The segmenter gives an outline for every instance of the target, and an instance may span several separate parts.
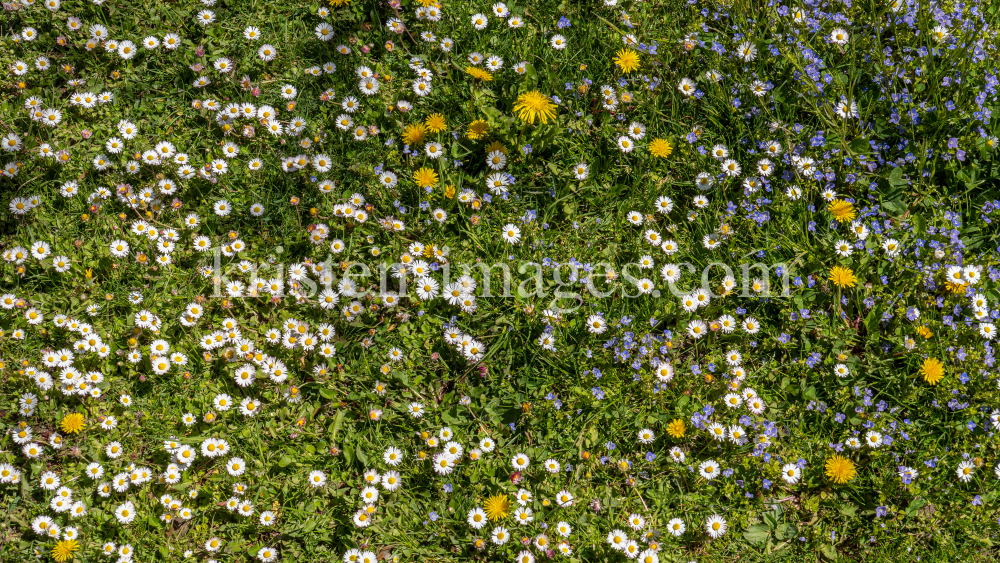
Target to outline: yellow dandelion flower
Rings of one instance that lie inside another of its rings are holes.
[[[79,549],[79,543],[75,540],[61,540],[55,545],[51,553],[54,560],[61,563],[69,560],[73,558],[73,554]]]
[[[930,339],[933,334],[931,330],[925,325],[916,328],[916,334],[926,339]]]
[[[933,386],[943,379],[944,375],[944,366],[942,362],[935,358],[926,358],[923,362],[919,371],[924,380],[930,385]]]
[[[851,269],[839,266],[835,266],[830,270],[829,279],[831,281],[840,288],[849,287],[854,287],[856,283],[857,279],[856,277]]]
[[[686,425],[682,419],[675,419],[667,426],[667,430],[668,434],[674,438],[678,439],[684,437],[686,430]]]
[[[969,284],[967,282],[963,283],[955,283],[951,281],[946,281],[945,286],[946,290],[954,294],[959,295],[964,295]]]
[[[511,507],[511,503],[508,497],[503,494],[499,494],[490,497],[486,500],[484,508],[488,518],[492,521],[500,520],[506,517]]]
[[[62,430],[68,433],[73,434],[78,433],[84,427],[85,418],[83,414],[77,413],[72,413],[65,416],[60,423]]]
[[[470,66],[465,69],[465,72],[474,78],[478,80],[485,81],[493,81],[493,75],[485,70],[472,66]]]
[[[673,149],[672,144],[668,140],[660,138],[656,138],[649,143],[648,150],[654,156],[660,158],[667,158],[672,153]]]
[[[843,200],[837,199],[830,202],[828,206],[828,210],[839,223],[852,220],[856,217],[856,213],[852,204]]]
[[[438,133],[447,129],[447,123],[445,117],[439,113],[435,113],[428,116],[425,121],[425,126],[430,133]]]
[[[637,52],[629,48],[623,48],[617,52],[617,56],[612,61],[620,68],[623,73],[630,73],[638,69],[640,64],[639,56]]]
[[[544,95],[539,91],[535,90],[519,96],[517,102],[514,106],[514,109],[518,114],[519,119],[533,125],[537,118],[542,124],[546,124],[550,119],[554,120],[556,116],[555,105],[549,97]]]
[[[825,472],[826,476],[831,479],[834,483],[843,484],[852,480],[856,474],[856,469],[854,463],[845,457],[839,455],[835,455],[826,461]]]
[[[438,183],[439,179],[437,173],[432,169],[425,167],[423,167],[414,172],[413,178],[417,185],[423,188],[432,187]]]
[[[489,131],[489,126],[485,120],[478,119],[469,124],[466,134],[467,137],[472,140],[477,140],[486,136]]]
[[[445,191],[445,197],[449,199],[453,198],[455,196],[456,190],[455,186],[451,184],[450,184],[446,186]]]
[[[503,144],[498,141],[493,141],[486,145],[487,146],[483,150],[487,153],[498,151],[506,155],[508,154],[507,149]]]
[[[417,123],[408,125],[405,128],[402,136],[404,143],[413,146],[418,145],[423,142],[426,136],[428,129],[424,124]]]

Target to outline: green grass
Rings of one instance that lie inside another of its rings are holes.
[[[557,522],[570,523],[571,561],[626,560],[606,539],[617,528],[665,561],[995,561],[997,444],[991,415],[999,397],[991,342],[981,336],[969,298],[981,292],[992,319],[998,297],[996,149],[996,6],[984,2],[903,9],[869,1],[821,3],[801,24],[784,7],[760,2],[539,2],[506,4],[526,25],[516,30],[490,15],[487,30],[475,31],[469,18],[492,5],[446,1],[439,22],[416,19],[417,3],[352,2],[342,6],[263,1],[217,2],[212,25],[197,24],[200,1],[131,5],[67,0],[52,12],[36,2],[3,12],[0,64],[26,63],[30,72],[0,80],[0,136],[16,134],[20,150],[0,152],[0,165],[16,164],[17,174],[0,177],[0,292],[25,301],[0,310],[0,461],[20,472],[20,483],[1,483],[0,561],[50,560],[57,541],[31,531],[39,515],[79,530],[74,561],[103,561],[102,543],[132,544],[137,560],[258,561],[261,547],[277,549],[280,561],[336,561],[354,548],[391,561],[511,561],[523,550],[544,561],[545,550],[529,544],[544,533],[555,548]],[[414,244],[447,251],[450,279],[438,268],[429,275],[443,286],[470,266],[478,284],[475,310],[416,296],[413,277],[398,307],[386,306],[377,270],[409,256],[443,265],[431,252],[415,257]],[[82,374],[102,373],[97,399],[41,389],[29,376],[32,367],[58,378],[63,367],[44,367],[45,353],[74,346],[80,336],[54,324],[60,314],[89,324],[111,353],[78,352],[72,365]],[[287,366],[287,379],[273,381],[260,369],[251,387],[237,386],[233,374],[248,361],[199,343],[232,318],[256,351]],[[466,522],[468,511],[523,488],[531,492],[532,524],[503,521],[513,538],[501,547]],[[200,453],[176,484],[154,481],[102,498],[96,486],[135,464],[160,475],[173,460],[165,440],[192,446]],[[297,300],[288,267],[327,264],[335,284],[366,266],[373,274],[355,282],[372,292],[323,310],[314,291],[320,277],[314,269]],[[126,162],[165,140],[196,167],[221,159],[225,142],[240,147],[224,175],[184,179],[173,161],[127,173]],[[209,101],[273,106],[281,123],[304,117],[305,130],[274,137],[257,120],[237,119],[228,129],[204,106]],[[383,451],[403,449],[399,490],[380,489],[371,526],[355,525],[366,469],[386,473]],[[268,331],[292,319],[314,333],[329,323],[336,354],[268,342]],[[15,439],[26,426],[46,445],[67,413],[85,414],[85,429],[30,460]],[[838,241],[857,242],[849,223],[835,223],[823,191],[833,189],[872,233],[846,257],[833,252]],[[54,471],[88,510],[79,520],[54,511],[39,478]],[[280,296],[225,296],[226,281],[253,282],[240,263],[286,284]],[[535,90],[554,98],[556,119],[527,125],[513,108],[521,95]],[[442,445],[426,443],[447,426],[465,451],[451,474],[437,475],[429,462]],[[690,312],[659,274],[665,263],[682,267],[678,288],[714,290],[709,305]],[[513,182],[506,197],[487,190],[487,146],[502,147]],[[761,330],[689,336],[690,323],[723,317],[756,318]],[[139,46],[131,60],[84,44],[94,23]],[[178,234],[170,265],[157,265],[158,244],[130,231],[140,221]],[[245,247],[206,276],[214,254],[194,250],[194,236]],[[465,73],[470,52],[503,57],[504,67],[485,82]],[[741,263],[767,265],[771,294],[742,292]],[[363,143],[335,126],[345,95],[359,99],[352,123],[370,128]],[[157,339],[186,355],[186,363],[156,374],[149,359]],[[782,145],[761,190],[743,186],[772,140]],[[836,485],[823,470],[836,448],[853,461],[857,476]],[[626,76],[612,63],[627,34],[634,34],[641,67]],[[731,388],[754,389],[767,410],[727,409],[723,399]],[[32,120],[24,104],[32,95],[63,114],[57,128]],[[749,443],[715,442],[703,426],[712,422],[742,426]],[[447,127],[407,146],[403,130],[441,113]],[[974,289],[946,287],[949,266],[981,266]],[[253,418],[212,404],[219,393],[261,401]],[[329,155],[332,168],[282,171],[283,157]],[[117,193],[136,195],[166,179],[179,185],[178,191],[130,206]],[[484,356],[471,359],[443,337],[453,328],[481,343]],[[123,119],[140,129],[120,155],[104,147]],[[247,519],[223,507],[239,483],[256,512]],[[86,108],[70,104],[74,92],[113,92],[114,102]],[[723,144],[744,171],[727,178],[709,151]],[[944,361],[944,380],[931,387],[918,374],[925,357]],[[414,60],[433,72],[431,95],[413,94]],[[17,263],[8,253],[47,241],[52,255]],[[362,94],[356,72],[363,65],[381,77],[377,95]],[[627,154],[615,144],[633,121],[647,130]],[[208,437],[227,440],[232,453],[209,459],[199,450]],[[852,269],[858,284],[838,289],[828,278],[833,265]],[[143,38],[179,34],[181,48],[145,50]],[[870,427],[889,440],[879,447],[843,447],[852,436],[863,440]],[[340,215],[355,193],[364,196],[365,221]],[[421,166],[435,170],[441,181],[427,192],[412,177]],[[677,243],[670,255],[643,240],[648,228]],[[704,525],[713,514],[726,517],[728,533],[711,540]],[[194,511],[186,522],[159,501],[166,493]],[[136,327],[135,314],[146,309],[163,320],[159,329]],[[726,473],[712,481],[699,476],[698,465],[711,459]],[[126,499],[136,506],[136,520],[122,525],[114,512]],[[857,104],[858,118],[841,118],[833,107],[842,97]],[[653,138],[669,140],[672,154],[659,158],[646,150]],[[814,159],[820,179],[796,166],[788,154]],[[6,206],[33,195],[41,202],[23,215]],[[803,462],[798,483],[783,482],[782,466]],[[323,20],[334,27],[334,40],[320,42],[312,30]],[[660,360],[674,366],[674,379],[659,383],[654,372]],[[475,461],[469,454],[487,436],[498,446]],[[245,474],[230,476],[225,463],[235,455],[246,461]],[[759,50],[753,62],[734,56],[745,39]],[[684,77],[696,80],[699,94],[688,98],[677,89]],[[190,303],[204,310],[189,328],[180,321]],[[428,142],[440,142],[446,158],[430,159],[422,151]],[[725,361],[736,350],[745,378],[738,381]],[[676,539],[666,530],[671,519],[682,518],[688,531]],[[740,286],[722,297],[725,264]],[[608,330],[589,333],[587,318],[602,314]],[[955,474],[966,458],[976,466],[968,483]],[[843,47],[827,39],[837,26],[851,34]],[[654,281],[657,294],[640,295],[635,278]],[[26,392],[38,396],[33,413],[18,412]],[[940,23],[951,32],[937,49],[931,30]],[[904,464],[921,472],[911,485],[897,474]],[[278,92],[285,83],[297,87],[293,108]],[[507,223],[520,227],[519,243],[503,241]],[[532,460],[519,476],[511,466],[515,453]],[[509,296],[498,295],[504,266],[511,272]],[[279,51],[268,63],[256,54],[265,42]],[[128,241],[128,256],[111,255],[110,242]],[[305,70],[329,62],[336,71],[309,77]],[[99,481],[85,477],[91,461],[105,468]],[[486,135],[471,139],[469,124],[486,121]],[[310,488],[307,475],[322,470],[327,484]],[[229,75],[213,70],[221,56],[236,67]],[[321,245],[309,241],[318,224],[329,230]],[[673,199],[670,213],[655,213],[661,195]],[[605,85],[617,91],[613,109],[599,93]],[[881,245],[891,237],[903,250],[891,257]],[[70,269],[59,273],[51,257],[67,255]],[[126,454],[111,459],[104,450],[120,441]],[[392,188],[378,180],[385,169],[399,176]],[[13,40],[29,26],[39,33],[34,41]],[[627,527],[631,513],[646,519],[641,531]],[[695,185],[703,171],[715,180],[707,191]],[[45,143],[68,159],[39,157]],[[562,490],[576,499],[566,508],[554,504]],[[219,199],[231,202],[228,216],[212,212]],[[386,27],[394,16],[407,25],[400,35]],[[242,37],[250,24],[262,32],[256,43]],[[769,86],[759,99],[749,89],[758,79]],[[215,536],[225,547],[213,555],[204,545]],[[406,224],[396,232],[379,223],[392,217]],[[264,509],[277,515],[272,527],[257,520]],[[565,51],[549,46],[554,34],[566,36]],[[687,426],[681,437],[667,433],[676,419]],[[69,181],[78,182],[77,196],[59,195]],[[656,434],[650,445],[636,440],[642,428]],[[189,212],[201,217],[196,230],[183,226]],[[587,179],[573,176],[580,161],[591,168]],[[92,165],[99,154],[113,162],[106,171]],[[779,263],[792,284],[782,296]],[[409,416],[411,402],[423,404],[423,417]],[[336,183],[332,194],[316,189],[324,179]],[[103,187],[111,197],[92,201],[87,196]],[[330,254],[333,239],[345,242],[344,253]],[[671,462],[671,448],[685,452],[685,462]],[[362,314],[342,311],[356,298]],[[53,68],[35,70],[41,55]],[[538,344],[549,333],[555,349]]]

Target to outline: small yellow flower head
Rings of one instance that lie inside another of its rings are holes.
[[[675,419],[667,426],[667,430],[668,434],[674,438],[683,438],[686,432],[686,425],[682,419]]]
[[[489,497],[485,503],[484,509],[487,514],[487,517],[492,521],[500,520],[506,517],[511,506],[511,502],[507,496],[503,494],[500,494]]]
[[[831,479],[834,483],[843,484],[852,480],[856,475],[856,468],[852,461],[840,455],[835,455],[826,461],[825,472],[826,476]]]
[[[852,204],[843,200],[837,199],[829,203],[828,210],[840,224],[841,223],[852,220],[856,217],[856,213]]]
[[[673,149],[672,145],[667,139],[657,138],[651,141],[648,147],[649,153],[658,158],[667,158],[672,153]]]
[[[493,75],[487,71],[473,66],[468,66],[464,71],[475,79],[487,82],[493,80]]]
[[[70,434],[75,434],[84,428],[85,419],[84,415],[79,413],[72,413],[65,416],[62,420],[60,426],[62,430]]]
[[[550,119],[554,120],[556,116],[555,105],[549,97],[536,90],[518,96],[517,102],[514,106],[514,109],[518,114],[519,119],[533,125],[537,118],[542,124],[546,124]]]
[[[612,61],[620,68],[623,73],[630,73],[638,69],[640,65],[639,56],[637,52],[629,48],[624,48],[618,51],[617,56]]]
[[[484,152],[488,154],[491,152],[498,151],[506,155],[508,154],[508,150],[504,144],[498,141],[493,141],[487,144],[484,148]]]
[[[444,131],[447,127],[447,123],[445,117],[439,113],[434,113],[427,117],[425,121],[425,125],[428,131],[432,133],[438,133]]]
[[[933,358],[928,358],[923,361],[920,369],[920,373],[923,378],[929,385],[933,386],[943,379],[944,375],[944,365],[939,359]]]
[[[413,179],[421,188],[433,187],[438,183],[439,179],[437,173],[432,169],[425,167],[423,167],[414,172]]]
[[[423,124],[418,123],[416,124],[411,124],[406,126],[403,133],[402,138],[405,143],[412,146],[418,145],[424,141],[428,128]]]
[[[850,269],[839,266],[835,266],[830,270],[829,280],[839,287],[841,288],[848,287],[854,287],[856,283],[857,279],[852,270]]]
[[[945,286],[946,290],[956,295],[966,295],[966,290],[969,285],[967,282],[957,283],[953,282],[949,280],[945,282]]]
[[[55,545],[51,553],[54,560],[61,563],[69,560],[73,558],[73,554],[79,549],[79,543],[75,540],[61,540]]]
[[[467,137],[472,140],[477,140],[486,136],[489,131],[489,126],[485,120],[477,119],[469,124],[466,133]]]

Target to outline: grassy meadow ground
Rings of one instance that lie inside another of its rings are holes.
[[[995,362],[1000,273],[997,201],[997,3],[899,0],[608,0],[478,3],[462,0],[289,2],[209,0],[128,3],[117,0],[21,0],[3,4],[0,37],[0,370],[0,561],[397,562],[422,561],[994,561],[1000,525],[1000,385]]]

